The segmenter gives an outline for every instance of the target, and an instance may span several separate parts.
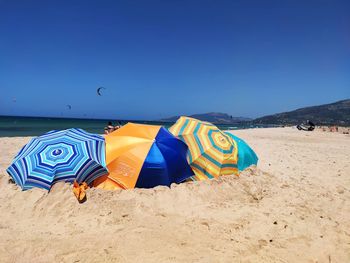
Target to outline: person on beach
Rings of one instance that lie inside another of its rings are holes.
[[[114,131],[115,129],[115,128],[110,120],[107,125],[104,129],[104,133],[107,134],[108,134]]]

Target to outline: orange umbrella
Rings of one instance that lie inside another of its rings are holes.
[[[136,187],[141,187],[146,188],[158,185],[169,185],[173,182],[178,183],[190,177],[193,173],[186,159],[188,149],[185,143],[178,139],[164,128],[160,126],[129,123],[117,130],[105,136],[106,148],[106,163],[109,174],[96,179],[92,185],[96,187],[106,189],[128,189]]]

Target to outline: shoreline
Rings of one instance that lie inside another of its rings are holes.
[[[304,132],[309,133],[316,132],[342,134],[350,134],[350,126],[316,126],[314,131],[298,131],[300,132]],[[272,129],[293,129],[297,130],[296,126],[288,126],[282,127],[278,126],[280,127],[251,127],[243,128],[231,129],[227,129],[221,130],[227,132],[232,132],[248,130]],[[33,138],[41,135],[33,135],[13,136],[4,136],[0,135],[0,138],[9,138],[7,139],[14,138]],[[95,133],[102,136],[105,134],[102,132],[100,133]],[[337,127],[338,131],[335,130],[335,127]],[[49,132],[49,129],[48,131],[45,132]]]

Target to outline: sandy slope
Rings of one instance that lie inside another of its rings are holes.
[[[260,158],[259,169],[248,169],[239,178],[228,176],[212,181],[174,185],[171,189],[163,187],[148,190],[142,189],[112,192],[95,189],[88,190],[88,201],[82,205],[77,202],[68,185],[56,185],[49,194],[38,189],[22,192],[14,185],[8,184],[5,170],[14,155],[29,138],[0,138],[0,262],[7,262],[284,262],[350,262],[350,135],[316,132],[309,133],[287,128],[235,131],[235,134],[246,140],[256,151]]]

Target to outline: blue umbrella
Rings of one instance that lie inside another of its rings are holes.
[[[252,165],[257,165],[258,161],[258,158],[256,154],[246,142],[240,138],[228,132],[225,132],[225,134],[229,135],[232,139],[236,141],[238,150],[238,160],[237,164],[239,172],[240,171],[242,171]]]
[[[173,183],[180,183],[194,174],[186,159],[188,148],[186,144],[172,135],[168,130],[161,126],[129,123],[121,128],[105,136],[106,144],[106,161],[109,172],[109,176],[103,176],[94,181],[94,186],[105,189],[114,189],[151,188],[160,185],[164,185],[169,186]]]
[[[7,171],[17,184],[24,190],[36,187],[43,188],[49,190],[54,183],[59,181],[72,182],[75,180],[79,183],[85,182],[89,184],[95,179],[107,173],[105,161],[105,148],[104,137],[86,132],[84,130],[72,128],[67,130],[49,132],[41,136],[34,138],[20,150]]]

